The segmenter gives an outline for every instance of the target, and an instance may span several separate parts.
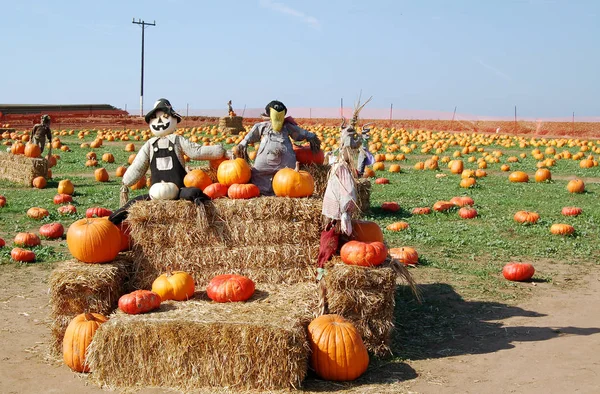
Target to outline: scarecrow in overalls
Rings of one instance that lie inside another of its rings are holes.
[[[34,125],[30,135],[30,141],[40,147],[41,152],[43,152],[46,144],[46,139],[50,145],[52,141],[52,135],[50,127],[51,120],[50,116],[46,114],[41,116],[41,123]],[[51,147],[48,154],[48,159],[51,153]]]
[[[259,189],[262,195],[273,195],[272,180],[276,172],[283,168],[295,168],[296,162],[296,156],[291,143],[290,137],[296,141],[309,140],[311,151],[315,152],[319,151],[321,142],[315,134],[303,129],[290,117],[286,117],[287,109],[281,101],[271,101],[265,108],[265,112],[262,116],[270,119],[256,124],[237,147],[237,156],[247,160],[247,146],[260,140],[260,144],[252,171],[251,183],[255,184]]]
[[[154,136],[143,145],[131,165],[124,174],[122,182],[125,190],[130,186],[136,184],[146,173],[149,167],[151,172],[151,183],[169,182],[175,184],[179,189],[178,198],[194,202],[201,205],[203,201],[210,199],[198,188],[184,186],[184,178],[187,173],[185,166],[184,154],[194,160],[214,160],[223,158],[227,152],[221,145],[203,146],[193,143],[181,136],[174,133],[182,117],[172,107],[168,100],[161,98],[155,104],[153,109],[144,117]],[[142,200],[150,200],[150,195],[146,194],[132,199],[112,214],[109,218],[115,224],[121,223],[127,216],[127,210],[134,202]]]

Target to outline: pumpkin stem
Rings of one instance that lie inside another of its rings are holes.
[[[88,321],[95,321],[96,319],[91,313],[87,313],[86,311],[85,316],[85,320]]]
[[[298,172],[300,171],[300,162],[298,161],[296,161],[295,171]]]

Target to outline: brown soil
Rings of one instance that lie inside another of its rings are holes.
[[[324,384],[311,378],[307,381],[306,390],[317,392],[392,393],[508,393],[597,392],[600,382],[600,317],[597,306],[600,296],[600,274],[595,266],[586,267],[565,265],[553,268],[557,273],[552,282],[539,282],[518,284],[531,294],[525,301],[515,305],[493,302],[464,300],[450,285],[438,282],[431,276],[421,278],[425,303],[431,302],[434,288],[437,305],[441,302],[451,310],[453,317],[462,323],[452,332],[441,333],[445,341],[433,343],[404,362],[375,362],[364,377],[354,384]],[[104,391],[88,383],[85,376],[75,374],[59,361],[48,359],[47,353],[50,334],[48,326],[48,284],[49,266],[25,266],[5,265],[0,268],[0,339],[3,347],[0,359],[0,393],[100,393]],[[423,335],[442,326],[423,321]],[[142,393],[160,393],[159,389],[144,389]]]

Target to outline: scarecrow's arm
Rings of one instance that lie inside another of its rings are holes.
[[[203,146],[192,142],[185,138],[181,137],[178,140],[183,152],[189,157],[193,160],[213,160],[220,159],[224,157],[226,152],[224,148],[220,145]]]
[[[314,153],[320,149],[321,142],[317,136],[317,135],[302,128],[294,124],[290,123],[285,123],[288,128],[290,136],[296,141],[300,141],[305,140],[309,141],[311,149]]]
[[[150,143],[146,142],[137,154],[133,162],[130,167],[128,167],[123,177],[122,183],[126,186],[130,186],[138,182],[141,177],[145,175],[149,167],[150,163]]]
[[[259,141],[261,137],[261,134],[260,123],[256,123],[250,131],[239,144],[241,146],[246,147],[250,144],[252,144]]]

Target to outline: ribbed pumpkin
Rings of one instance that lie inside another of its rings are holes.
[[[431,213],[431,209],[428,207],[415,207],[414,209],[413,207],[412,214],[415,215],[422,215],[429,214]]]
[[[461,178],[460,184],[459,182],[460,187],[466,188],[470,188],[475,186],[476,184],[476,179],[474,178],[463,178],[462,180]]]
[[[366,266],[364,267],[379,266],[384,262],[387,256],[387,247],[381,242],[362,242],[353,240],[348,242],[343,245],[340,251],[340,256],[343,262],[349,265]]]
[[[305,171],[301,171],[299,168],[299,162],[296,162],[296,169],[284,168],[278,171],[273,178],[272,184],[275,195],[279,197],[291,197],[295,198],[308,197],[312,195],[314,191],[314,180],[311,174]]]
[[[470,206],[474,205],[474,201],[471,197],[465,196],[456,196],[458,197],[454,197],[448,201],[458,207]]]
[[[102,161],[108,163],[114,163],[114,155],[111,153],[104,153],[102,156]]]
[[[61,204],[68,203],[73,201],[72,196],[67,194],[58,194],[54,196],[53,200],[54,204]]]
[[[570,181],[569,181],[567,185],[567,190],[571,193],[582,193],[585,191],[585,187],[584,182],[580,179],[574,179]]]
[[[544,182],[550,180],[551,180],[551,171],[546,168],[541,168],[536,171],[535,176],[535,181],[538,182]]]
[[[550,231],[552,234],[559,235],[569,235],[574,233],[575,231],[574,227],[568,224],[552,224]]]
[[[11,153],[15,154],[16,155],[24,154],[25,149],[25,145],[19,142],[17,142],[11,146]]]
[[[50,223],[42,225],[39,230],[40,235],[46,238],[51,239],[58,239],[64,235],[64,226],[60,223],[56,222],[54,223]]]
[[[386,227],[387,230],[397,232],[397,231],[401,231],[406,229],[409,228],[409,224],[406,222],[402,221],[398,221],[390,224],[387,226]]]
[[[71,224],[67,232],[67,245],[70,252],[76,259],[86,263],[106,263],[114,260],[120,250],[121,242],[121,235],[119,229],[111,222],[106,218],[86,218],[78,220]]]
[[[576,207],[563,207],[561,211],[562,215],[567,216],[577,216],[583,212],[582,208]]]
[[[49,211],[44,208],[36,207],[31,207],[33,208],[29,208],[27,212],[27,216],[31,218],[36,220],[40,220],[49,215]]]
[[[139,314],[151,311],[160,307],[161,302],[161,298],[156,292],[145,290],[137,290],[122,296],[118,299],[118,306],[120,310],[128,314]]]
[[[109,179],[109,175],[106,169],[104,168],[99,168],[95,170],[94,174],[96,181],[101,182],[107,182]]]
[[[528,280],[532,278],[535,272],[533,265],[526,263],[507,263],[503,268],[502,273],[504,277],[508,280],[513,281],[524,281]]]
[[[41,240],[40,239],[35,233],[27,232],[21,232],[16,235],[14,240],[14,244],[20,246],[26,246],[30,247],[37,246],[41,244]]]
[[[91,207],[86,210],[86,218],[101,217],[105,217],[110,216],[113,212],[110,210],[106,208],[100,207]]]
[[[410,247],[402,247],[398,248],[391,248],[389,251],[390,255],[401,263],[405,265],[417,265],[418,263],[419,257],[417,252],[414,248]]]
[[[118,177],[123,177],[126,171],[126,167],[122,166],[117,167],[117,168],[115,172],[115,176]]]
[[[235,302],[246,301],[253,296],[255,289],[255,283],[250,279],[244,276],[232,274],[225,274],[214,277],[209,283],[207,287],[207,294],[210,299],[216,302],[224,303],[225,302]]]
[[[228,189],[229,187],[225,185],[218,183],[213,183],[209,185],[202,191],[210,198],[213,199],[227,197]]]
[[[203,190],[212,183],[210,176],[203,171],[199,169],[194,169],[186,174],[184,178],[184,185],[187,187],[195,187]]]
[[[33,251],[16,247],[11,250],[11,257],[14,261],[25,262],[31,262],[35,260],[35,254]]]
[[[251,167],[246,161],[240,158],[238,158],[231,160],[225,160],[219,164],[217,172],[217,178],[220,183],[229,186],[235,183],[242,184],[249,183],[251,176]]]
[[[518,183],[522,183],[530,181],[528,176],[525,172],[521,171],[514,171],[516,172],[512,172],[509,176],[509,181],[511,182]]]
[[[319,151],[315,153],[310,149],[310,145],[306,145],[300,146],[294,144],[293,149],[296,156],[297,161],[302,164],[313,164],[322,165],[324,162],[324,152],[319,149]]]
[[[398,164],[391,164],[388,171],[392,173],[397,173],[401,172],[401,166]]]
[[[69,204],[66,205],[60,206],[57,210],[59,214],[63,215],[67,215],[74,214],[77,212],[76,206]]]
[[[539,220],[540,216],[539,214],[535,212],[525,211],[519,211],[515,213],[514,218],[515,221],[520,223],[527,224],[535,224]]]
[[[229,187],[227,193],[228,197],[232,199],[249,199],[261,196],[260,195],[260,190],[256,185],[252,184],[234,184]]]
[[[57,192],[59,194],[65,194],[72,195],[74,192],[74,187],[72,183],[69,179],[64,179],[66,180],[61,180],[58,185]]]
[[[356,379],[364,373],[368,367],[369,361],[368,353],[360,335],[354,325],[338,315],[322,315],[311,322],[308,327],[308,338],[311,349],[311,365],[319,377],[326,380],[341,381],[348,381]]]
[[[478,213],[476,209],[471,207],[466,206],[468,207],[463,207],[459,209],[458,214],[461,218],[466,219],[471,219],[477,217]]]
[[[90,371],[85,359],[87,349],[92,340],[95,333],[99,326],[109,320],[104,316],[97,313],[84,313],[75,317],[69,324],[65,332],[63,340],[63,357],[65,364],[69,366],[73,371],[80,372],[88,372]]]
[[[178,271],[173,271],[173,272],[160,275],[152,284],[152,291],[156,293],[160,296],[162,301],[170,300],[181,301],[187,300],[193,297],[195,289],[195,283],[193,277],[186,272]]]
[[[436,202],[433,206],[433,210],[437,212],[444,212],[449,210],[455,207],[455,206],[452,202],[446,201],[441,200]]]
[[[383,242],[384,238],[383,233],[380,226],[376,223],[372,221],[360,220],[352,220],[352,239],[363,242]]]

